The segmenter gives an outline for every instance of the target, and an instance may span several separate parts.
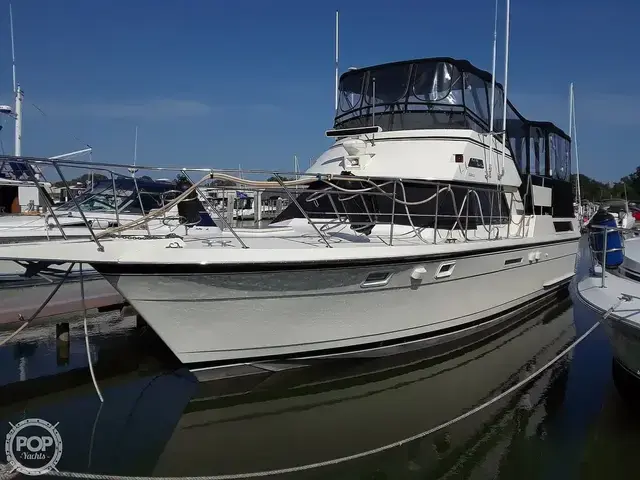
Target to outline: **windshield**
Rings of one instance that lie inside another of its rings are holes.
[[[114,193],[112,189],[104,188],[85,191],[77,196],[75,200],[71,200],[58,207],[57,210],[66,211],[77,211],[76,202],[81,205],[83,211],[115,212],[116,206],[119,210],[127,203],[131,200],[133,192],[124,190],[116,190],[117,197]]]
[[[55,210],[64,211],[77,211],[76,202],[80,205],[84,212],[106,212],[115,213],[117,207],[119,213],[138,214],[142,215],[153,209],[158,209],[175,197],[172,184],[163,184],[159,186],[148,182],[139,182],[139,199],[133,187],[133,182],[126,182],[119,181],[116,185],[115,195],[111,182],[96,185],[92,190],[90,189],[80,194],[75,198],[59,206]]]

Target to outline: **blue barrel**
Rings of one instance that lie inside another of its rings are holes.
[[[608,252],[606,255],[606,268],[615,268],[622,264],[624,257],[622,249],[623,245],[623,238],[621,232],[616,230],[607,231],[607,243],[606,248]],[[591,228],[590,239],[590,243],[591,247],[595,253],[598,263],[602,265],[602,254],[604,247],[604,230],[600,228]],[[596,225],[616,228],[617,224],[614,216],[605,210],[599,210],[590,221],[590,226]],[[613,249],[621,249],[614,251],[609,251]]]

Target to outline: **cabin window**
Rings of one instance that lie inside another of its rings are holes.
[[[394,212],[392,199],[385,195],[355,195],[338,191],[331,192],[331,199],[326,195],[318,196],[317,191],[328,192],[326,183],[318,181],[310,185],[297,199],[310,218],[335,218],[340,217],[361,228],[377,223],[386,224],[412,225],[424,228],[453,229],[467,229],[480,228],[484,225],[507,223],[509,216],[509,206],[504,195],[496,190],[476,190],[473,186],[466,184],[439,185],[416,182],[403,182],[404,188],[396,190],[398,200],[405,201],[409,204],[406,209],[397,204]],[[290,219],[304,217],[295,204],[291,204],[275,219],[274,223]],[[351,189],[366,188],[358,181],[351,181],[343,187]],[[393,194],[393,183],[384,182],[381,188],[388,194]],[[434,197],[429,202],[418,203],[430,197]]]
[[[340,86],[339,111],[343,113],[348,112],[360,107],[362,100],[362,94],[364,86],[365,74],[366,73],[362,72],[361,73],[348,76],[342,80]]]
[[[464,99],[465,105],[487,125],[489,124],[489,114],[488,109],[490,96],[488,91],[486,82],[475,75],[469,73],[465,73],[464,78],[465,82]]]
[[[573,231],[573,226],[572,222],[568,221],[554,221],[554,227],[556,232],[568,232]]]
[[[553,169],[552,173],[553,177],[561,180],[568,181],[570,180],[571,170],[571,142],[553,133],[549,134],[549,135],[549,152],[551,165]]]
[[[462,86],[460,73],[453,65],[443,62],[436,63],[421,63],[416,66],[415,78],[413,86],[413,95],[419,100],[425,102],[429,102],[457,104],[462,104],[461,93]]]
[[[545,175],[545,137],[541,129],[534,126],[531,130],[530,150],[531,174],[536,175]]]
[[[395,103],[406,97],[409,83],[411,68],[411,64],[402,64],[394,66],[388,67],[378,70],[369,71],[365,100],[366,105],[373,105],[374,81],[375,83],[375,106],[382,106]]]

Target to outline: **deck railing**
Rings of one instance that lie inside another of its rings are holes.
[[[589,248],[591,259],[591,273],[596,274],[596,266],[600,264],[601,270],[599,273],[601,277],[601,288],[606,288],[606,274],[607,270],[617,269],[619,265],[612,267],[607,267],[607,255],[611,253],[621,252],[624,257],[625,245],[624,247],[625,236],[636,236],[640,234],[640,230],[626,228],[601,225],[588,225],[587,232],[589,243]],[[608,242],[609,233],[620,233],[621,247],[615,247],[611,248]],[[596,248],[598,239],[601,241],[602,248]]]
[[[370,232],[377,225],[388,225],[388,245],[409,233],[424,242],[432,244],[476,240],[494,240],[502,238],[521,238],[527,235],[524,214],[515,221],[510,211],[514,209],[514,195],[506,193],[500,186],[457,186],[441,181],[413,180],[408,182],[398,178],[381,178],[360,176],[304,173],[284,174],[258,170],[245,170],[239,178],[237,170],[221,169],[140,166],[29,157],[0,157],[0,161],[7,160],[37,166],[40,170],[53,169],[59,176],[63,185],[69,190],[69,183],[62,169],[82,169],[101,173],[112,182],[114,198],[117,198],[116,178],[132,178],[131,172],[177,172],[190,186],[184,191],[174,190],[160,208],[147,213],[139,220],[120,225],[119,210],[115,202],[116,221],[120,226],[96,233],[75,196],[73,201],[94,242],[102,250],[101,238],[144,226],[150,236],[148,222],[154,218],[165,217],[170,210],[180,203],[198,198],[209,215],[224,230],[228,230],[243,248],[249,248],[232,223],[233,216],[216,206],[210,195],[211,190],[224,191],[240,190],[261,193],[268,191],[284,192],[290,208],[289,217],[304,218],[328,248],[332,247],[330,238],[347,225],[357,232]],[[44,194],[43,199],[48,213],[54,220],[63,238],[67,238],[55,210]],[[429,187],[430,195],[417,199],[407,193],[408,186]],[[246,179],[251,176],[272,177],[272,181]],[[428,205],[431,210],[426,213],[418,211],[418,207]],[[489,199],[489,211],[483,211],[483,200]],[[40,182],[32,174],[29,179],[42,189]],[[388,207],[385,211],[377,209],[381,201]],[[405,226],[401,235],[393,231]],[[320,209],[319,205],[327,205],[326,211]],[[295,176],[296,180],[287,180],[287,176]],[[378,231],[371,234],[382,239]]]

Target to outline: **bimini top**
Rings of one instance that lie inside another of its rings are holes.
[[[339,99],[334,125],[335,129],[369,126],[373,121],[385,131],[423,129],[472,129],[481,133],[489,133],[492,74],[473,66],[470,62],[446,57],[436,57],[397,62],[350,70],[340,76]],[[570,137],[553,123],[526,120],[508,100],[507,105],[507,135],[512,153],[521,172],[551,176],[567,180],[570,176]],[[494,131],[502,131],[503,97],[503,86],[496,82],[494,112]]]

